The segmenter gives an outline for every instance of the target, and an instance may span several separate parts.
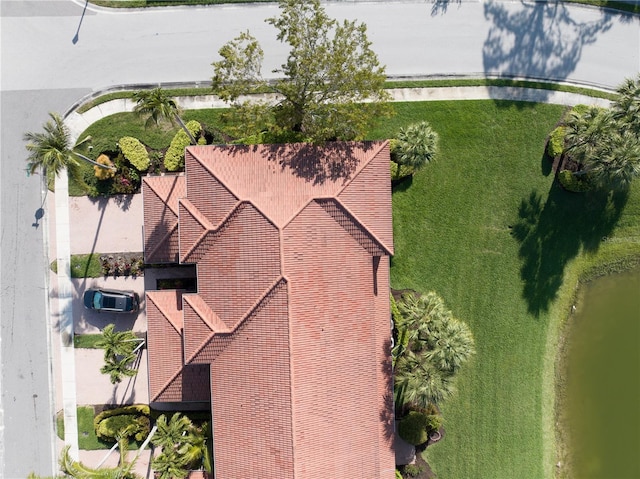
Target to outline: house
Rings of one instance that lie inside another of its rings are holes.
[[[145,259],[147,263],[196,264],[197,293],[163,290],[147,291],[149,394],[152,407],[168,409],[195,406],[211,407],[216,479],[355,479],[394,479],[392,370],[390,356],[389,258],[393,250],[388,142],[339,142],[318,146],[303,144],[240,146],[189,146],[186,151],[184,175],[143,178]]]

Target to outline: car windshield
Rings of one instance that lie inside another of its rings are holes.
[[[98,291],[97,290],[94,294],[93,299],[93,305],[94,309],[101,309],[102,305],[102,293]]]

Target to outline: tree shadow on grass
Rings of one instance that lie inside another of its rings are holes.
[[[512,234],[520,243],[519,255],[522,260],[520,274],[524,283],[523,296],[527,302],[529,312],[537,317],[548,310],[551,303],[556,297],[563,280],[564,269],[568,261],[582,252],[596,252],[602,240],[611,232],[618,220],[628,198],[628,191],[609,192],[605,191],[594,191],[582,194],[568,193],[555,182],[545,202],[539,193],[532,191],[528,198],[523,199],[519,207],[518,222],[513,226]]]

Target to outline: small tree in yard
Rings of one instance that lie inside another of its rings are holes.
[[[255,136],[266,130],[273,139],[286,139],[320,142],[334,139],[347,140],[363,138],[366,131],[378,118],[391,114],[386,102],[389,97],[383,88],[386,77],[366,35],[366,26],[352,21],[339,22],[328,17],[319,1],[279,0],[280,16],[266,20],[278,30],[277,39],[291,46],[287,62],[273,72],[285,77],[269,83],[260,76],[263,52],[255,38],[247,31],[218,50],[223,60],[214,63],[213,91],[222,99],[230,102],[236,118],[250,118],[255,131],[247,133]],[[275,93],[278,99],[276,105],[243,101],[240,97],[257,91]]]
[[[140,116],[147,116],[147,125],[158,125],[161,119],[167,120],[172,124],[177,123],[188,136],[192,145],[196,145],[197,141],[191,133],[180,116],[180,109],[176,101],[164,90],[160,87],[150,90],[141,90],[135,93],[133,98],[136,102],[134,109],[135,113]]]
[[[159,475],[159,479],[185,478],[189,469],[202,466],[206,471],[211,472],[211,458],[206,440],[207,434],[207,426],[198,427],[187,417],[179,413],[174,413],[169,420],[166,415],[161,415],[156,422],[157,430],[152,439],[153,444],[162,448],[162,452],[153,460],[152,465],[154,469]]]
[[[397,165],[395,179],[400,178],[402,167],[412,172],[421,168],[433,160],[436,154],[438,146],[438,134],[433,130],[428,122],[422,121],[400,129],[396,139],[392,140],[391,147],[391,153],[392,159]]]
[[[640,75],[636,80],[628,79],[618,88],[618,97],[609,108],[590,107],[583,109],[572,109],[565,122],[565,155],[579,165],[578,171],[573,171],[573,182],[587,174],[589,178],[589,182],[603,188],[626,189],[634,178],[640,176],[640,121],[637,116],[640,111]],[[566,174],[560,178],[567,187]]]
[[[118,332],[114,331],[115,325],[109,324],[103,328],[101,340],[96,343],[96,347],[104,349],[104,359],[105,363],[101,370],[102,374],[109,374],[112,385],[121,382],[123,376],[128,377],[136,376],[137,370],[131,367],[137,357],[136,352],[142,345],[143,340],[136,337],[132,331],[124,331]]]
[[[28,142],[26,148],[30,153],[27,159],[27,167],[30,174],[39,169],[45,174],[49,171],[58,176],[61,171],[65,169],[73,176],[78,176],[79,158],[99,168],[115,170],[113,166],[98,163],[81,153],[90,140],[90,136],[85,137],[74,146],[71,145],[71,135],[61,116],[56,113],[49,113],[50,119],[43,126],[44,132],[35,133],[31,132],[25,133],[24,140]]]

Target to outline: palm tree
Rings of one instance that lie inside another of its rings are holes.
[[[105,356],[126,356],[132,354],[141,341],[143,340],[135,336],[132,330],[122,331],[114,331],[115,327],[115,324],[109,324],[103,328],[100,341],[96,342],[96,347],[104,349],[105,353]]]
[[[123,377],[132,377],[136,375],[137,369],[130,367],[137,357],[136,352],[142,344],[143,340],[136,337],[132,331],[114,331],[115,325],[109,324],[103,328],[102,337],[96,344],[97,347],[104,349],[104,359],[105,363],[100,371],[104,374],[109,374],[111,383],[115,384],[121,381]]]
[[[423,295],[405,294],[398,303],[399,310],[403,319],[402,327],[406,328],[407,340],[407,348],[415,353],[419,352],[426,346],[426,342],[431,333],[432,329],[446,316],[452,314],[446,308],[443,300],[433,291]]]
[[[80,462],[73,460],[69,454],[69,446],[65,446],[61,454],[59,462],[61,471],[71,477],[77,479],[141,479],[132,471],[136,461],[121,463],[117,468],[103,467],[94,469],[86,466]]]
[[[617,89],[618,96],[611,106],[614,120],[619,123],[624,130],[632,130],[636,135],[640,135],[640,74],[635,79],[627,78]]]
[[[194,428],[192,421],[187,417],[179,413],[174,413],[168,421],[167,416],[163,414],[156,420],[157,430],[151,441],[154,445],[162,447],[163,451],[176,448],[183,440],[184,434],[191,432]]]
[[[615,188],[622,189],[628,188],[632,180],[636,177],[640,175],[640,142],[636,134],[629,130],[617,131],[609,141],[601,146],[597,155],[590,159],[589,164],[589,170],[595,182],[601,185],[609,185]]]
[[[193,468],[201,467],[208,472],[212,472],[211,456],[207,442],[207,439],[210,435],[210,430],[209,423],[206,423],[200,427],[192,427],[187,434],[183,436],[184,444],[179,448],[178,452],[189,466]]]
[[[423,355],[408,353],[398,361],[398,366],[395,377],[396,401],[398,405],[411,404],[421,408],[426,408],[431,404],[437,404],[451,397],[455,391],[452,375],[445,373],[437,368]]]
[[[166,452],[163,448],[163,453],[153,459],[151,464],[153,469],[158,475],[158,479],[182,479],[186,477],[188,473],[186,468],[187,464],[181,456],[177,452],[172,450]]]
[[[132,377],[136,375],[138,371],[137,369],[131,367],[138,355],[132,353],[132,354],[125,356],[105,356],[105,364],[101,367],[100,372],[109,375],[111,384],[115,384],[121,382],[124,377]]]
[[[472,333],[467,324],[450,316],[442,321],[438,323],[438,327],[432,328],[432,334],[427,338],[428,349],[425,356],[437,369],[447,374],[453,375],[457,372],[461,365],[467,361],[475,352],[474,341]]]
[[[101,168],[116,170],[115,167],[104,165],[94,161],[80,153],[81,149],[92,139],[89,135],[72,147],[70,133],[62,118],[56,113],[48,113],[51,119],[43,125],[44,132],[38,133],[29,132],[24,134],[24,140],[28,142],[26,148],[30,153],[27,159],[29,173],[33,173],[40,168],[46,176],[46,171],[52,171],[57,177],[63,169],[67,169],[72,175],[77,175],[79,163],[77,157]]]
[[[613,127],[614,122],[609,110],[593,106],[583,112],[574,109],[570,112],[566,122],[566,128],[565,139],[566,145],[565,152],[569,154],[574,161],[585,164],[598,154],[599,148],[604,144],[608,142],[614,130]]]
[[[180,110],[175,100],[160,87],[150,90],[140,90],[133,95],[133,99],[137,102],[134,108],[134,112],[139,115],[148,115],[147,121],[147,125],[153,124],[158,125],[160,120],[167,120],[172,124],[178,123],[188,136],[192,145],[196,145],[197,141],[179,116]]]
[[[428,122],[422,121],[400,129],[397,138],[393,143],[392,154],[392,159],[399,165],[407,166],[415,170],[419,169],[434,159],[438,146],[438,135],[432,128]],[[397,168],[398,174],[401,168]]]

